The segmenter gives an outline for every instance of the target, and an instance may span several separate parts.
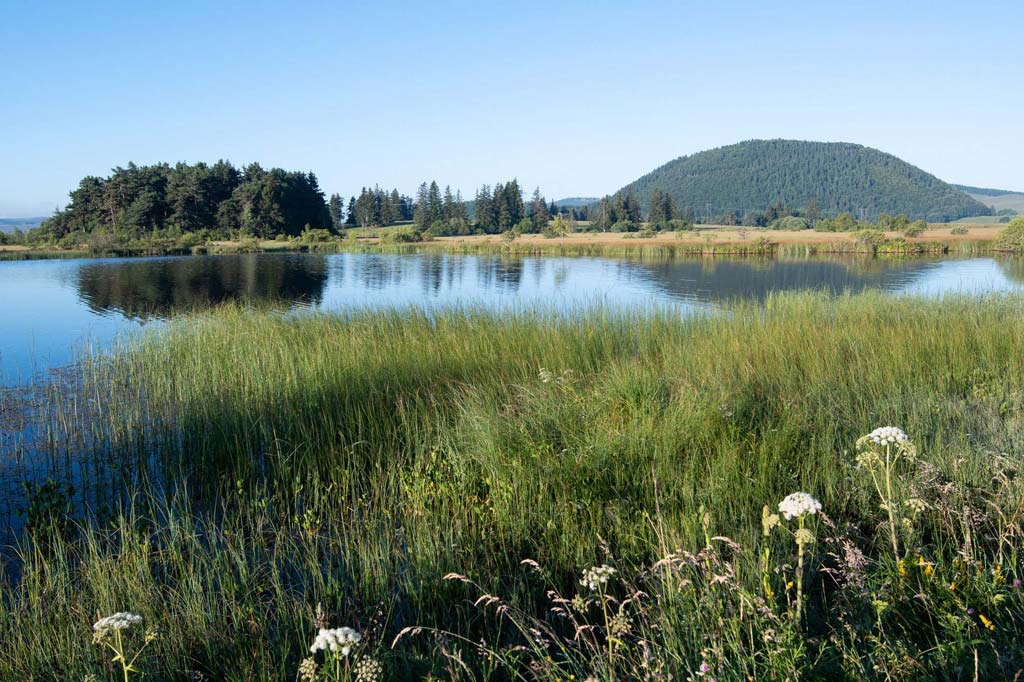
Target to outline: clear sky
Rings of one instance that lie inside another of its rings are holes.
[[[105,175],[117,164],[219,160],[315,171],[325,192],[350,195],[375,182],[411,194],[422,179],[436,179],[470,195],[478,185],[517,177],[528,191],[538,184],[548,198],[604,195],[677,156],[746,139],[776,137],[861,143],[891,152],[950,182],[1024,190],[1024,2],[1017,0],[962,2],[903,0],[873,1],[529,2],[104,2],[1,0],[0,13],[0,218],[48,214],[86,174]]]

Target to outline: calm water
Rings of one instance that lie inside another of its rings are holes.
[[[927,296],[1024,290],[1024,259],[875,260],[871,259],[761,260],[698,259],[652,262],[596,258],[514,258],[495,256],[335,254],[264,254],[254,255],[168,258],[0,261],[0,386],[25,384],[56,367],[69,364],[82,349],[107,344],[119,334],[161,322],[180,313],[226,301],[270,301],[285,309],[335,310],[358,307],[479,305],[497,310],[538,304],[563,307],[596,304],[619,306],[674,305],[686,310],[701,309],[738,297],[760,299],[771,292],[816,289],[833,291],[878,289],[893,293]]]
[[[773,291],[826,290],[833,292],[879,289],[897,295],[932,296],[1024,291],[1024,259],[875,260],[859,259],[790,261],[699,259],[652,262],[594,258],[512,258],[493,256],[341,254],[337,255],[271,254],[213,257],[0,261],[0,561],[24,524],[27,499],[21,483],[55,480],[72,486],[76,511],[96,507],[109,486],[77,445],[52,438],[47,404],[38,388],[85,349],[107,346],[117,336],[162,323],[179,314],[227,301],[258,302],[293,311],[357,308],[477,306],[500,310],[540,305],[567,308],[599,304],[612,307],[673,306],[684,314],[738,298],[761,299]]]

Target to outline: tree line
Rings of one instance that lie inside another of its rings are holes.
[[[140,238],[153,231],[203,232],[212,237],[227,237],[240,232],[260,238],[270,238],[279,234],[298,235],[304,228],[321,229],[331,227],[331,218],[316,176],[311,172],[286,171],[278,168],[266,169],[253,162],[241,170],[222,160],[212,165],[184,163],[118,167],[106,178],[88,176],[71,192],[69,204],[39,226],[37,237],[60,239],[74,232],[93,233],[103,230],[124,241]]]

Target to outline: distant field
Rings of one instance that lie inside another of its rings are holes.
[[[981,194],[969,193],[969,196],[986,205],[994,207],[997,211],[1005,209],[1012,209],[1024,215],[1024,193],[1011,193],[993,196]]]
[[[707,242],[712,244],[733,243],[765,237],[778,244],[816,244],[856,240],[848,233],[817,232],[812,230],[792,231],[757,229],[742,231],[727,226],[701,226],[700,229],[682,232],[663,232],[649,238],[639,239],[636,233],[618,233],[596,232],[574,233],[563,237],[550,239],[538,234],[521,235],[515,242],[536,242],[555,245],[588,244],[599,245],[640,243],[685,244],[699,244]],[[934,224],[921,236],[906,241],[992,241],[1005,225],[983,224],[959,224],[968,228],[966,235],[952,235],[948,224]],[[476,235],[465,237],[438,237],[437,242],[470,244],[492,242],[499,243],[503,240],[500,235]],[[902,236],[899,232],[890,232],[886,234],[890,238]]]

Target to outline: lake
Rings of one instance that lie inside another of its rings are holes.
[[[357,308],[478,306],[501,310],[541,305],[564,308],[599,304],[612,307],[675,306],[682,311],[705,310],[737,298],[761,300],[771,292],[813,290],[837,292],[876,289],[899,295],[936,296],[1024,291],[1024,258],[917,259],[825,258],[798,260],[754,259],[690,259],[659,261],[600,258],[520,257],[437,254],[253,254],[247,255],[106,259],[0,261],[0,387],[29,384],[54,369],[70,364],[80,351],[108,345],[117,336],[223,302],[260,303],[294,311]]]
[[[773,292],[810,290],[845,291],[881,290],[895,295],[928,297],[1024,291],[1024,258],[923,259],[685,259],[652,261],[604,258],[515,257],[437,254],[255,254],[201,257],[0,261],[0,474],[0,551],[21,529],[26,499],[21,482],[68,479],[85,505],[88,489],[104,489],[85,482],[89,470],[81,454],[89,448],[55,439],[46,388],[57,382],[74,382],[75,372],[62,372],[84,351],[105,348],[120,336],[159,326],[177,316],[227,302],[252,303],[294,314],[316,311],[414,306],[435,310],[454,306],[479,307],[499,311],[540,306],[568,310],[597,305],[613,308],[664,307],[684,314],[712,310],[724,302],[739,299],[761,300]]]

